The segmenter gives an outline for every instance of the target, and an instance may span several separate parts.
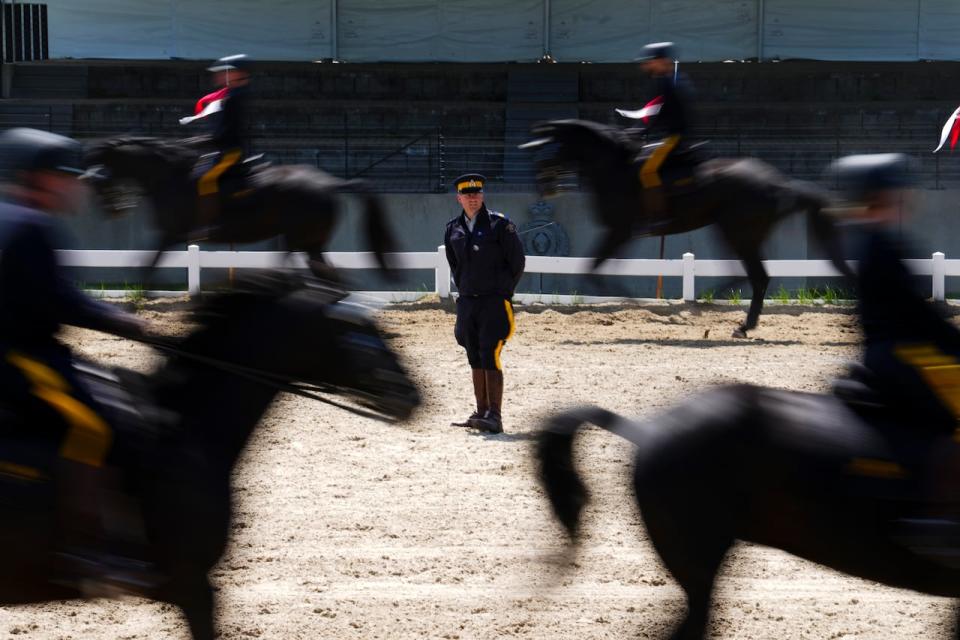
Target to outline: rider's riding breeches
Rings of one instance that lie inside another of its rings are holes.
[[[877,376],[879,390],[887,402],[910,418],[914,425],[922,430],[944,433],[953,433],[960,421],[960,358],[950,353],[946,353],[929,343],[881,343],[868,344],[864,356],[864,365]]]
[[[62,458],[95,467],[103,466],[113,440],[113,430],[101,414],[94,399],[79,383],[68,358],[43,358],[17,350],[10,350],[3,354],[0,370],[1,398],[26,411],[28,424],[32,428],[38,423],[45,428],[53,427],[65,431],[59,452]],[[54,425],[47,423],[52,418]]]
[[[242,158],[242,151],[239,149],[230,149],[222,152],[220,157],[217,163],[203,174],[199,179],[197,188],[199,197],[216,195],[219,191],[219,180],[229,169],[237,164]]]
[[[648,189],[662,186],[662,181],[659,172],[664,163],[671,153],[676,149],[679,144],[681,139],[681,135],[672,135],[663,140],[662,144],[653,151],[649,158],[645,161],[640,170],[640,180],[644,189]]]

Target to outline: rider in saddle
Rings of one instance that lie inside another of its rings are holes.
[[[58,463],[54,470],[58,517],[54,569],[66,581],[77,582],[115,570],[117,558],[98,551],[104,536],[99,505],[105,478],[104,464],[113,440],[113,428],[74,370],[70,348],[55,338],[63,323],[128,336],[143,334],[144,321],[109,305],[92,300],[75,288],[57,265],[54,249],[56,242],[55,217],[71,214],[83,200],[84,183],[77,179],[82,170],[80,144],[71,139],[44,131],[20,128],[0,133],[0,176],[3,200],[0,204],[0,402],[16,410],[30,430],[50,430],[60,439]]]
[[[864,331],[865,349],[863,360],[865,383],[878,393],[880,401],[898,414],[898,418],[929,432],[953,434],[960,418],[960,331],[917,291],[911,275],[903,261],[905,253],[899,230],[909,219],[913,206],[912,180],[909,159],[903,154],[874,154],[843,157],[831,165],[831,177],[838,179],[849,201],[857,243],[857,261],[858,309]]]
[[[667,211],[667,201],[660,170],[671,156],[684,148],[690,125],[693,89],[686,76],[677,72],[675,65],[675,48],[672,42],[661,42],[646,45],[639,60],[644,71],[655,80],[658,94],[659,110],[652,118],[651,132],[663,135],[662,142],[645,161],[640,170],[640,180],[642,185],[645,209],[651,219],[661,218]]]
[[[220,58],[208,69],[213,75],[213,83],[219,90],[220,111],[212,114],[211,142],[217,149],[217,160],[200,175],[197,183],[199,216],[202,226],[210,226],[220,217],[223,198],[221,190],[225,174],[233,173],[242,163],[247,154],[245,131],[249,98],[250,70],[250,60],[246,55],[238,54]]]

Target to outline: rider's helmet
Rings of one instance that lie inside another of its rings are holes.
[[[910,157],[901,153],[877,154],[853,155],[839,158],[828,167],[827,176],[834,184],[838,185],[845,199],[850,203],[863,203],[869,201],[874,194],[884,191],[910,188],[916,184],[915,167]]]
[[[245,54],[235,54],[220,58],[213,63],[207,70],[211,72],[232,71],[240,71],[250,73],[251,59]]]
[[[641,55],[635,60],[639,62],[657,59],[661,59],[676,60],[676,48],[673,42],[657,42],[645,45],[642,50]]]
[[[78,175],[84,173],[83,152],[82,145],[75,140],[52,132],[28,128],[13,128],[0,133],[0,181],[13,181],[19,172],[46,171],[56,171]]]

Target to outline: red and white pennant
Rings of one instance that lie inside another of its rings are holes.
[[[943,147],[946,142],[948,137],[950,138],[950,146],[951,150],[955,147],[960,136],[960,110],[959,106],[948,119],[942,129],[940,141],[938,147],[932,152],[936,153]]]
[[[199,99],[195,106],[195,115],[178,119],[181,125],[185,125],[189,123],[206,117],[222,110],[223,102],[229,89],[225,87],[224,88],[206,95]]]

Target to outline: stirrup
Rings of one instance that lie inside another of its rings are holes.
[[[55,554],[55,569],[57,573],[51,582],[81,590],[88,597],[126,595],[144,596],[159,587],[163,580],[161,575],[151,563],[132,558],[85,548],[75,548],[70,550],[60,551]]]

